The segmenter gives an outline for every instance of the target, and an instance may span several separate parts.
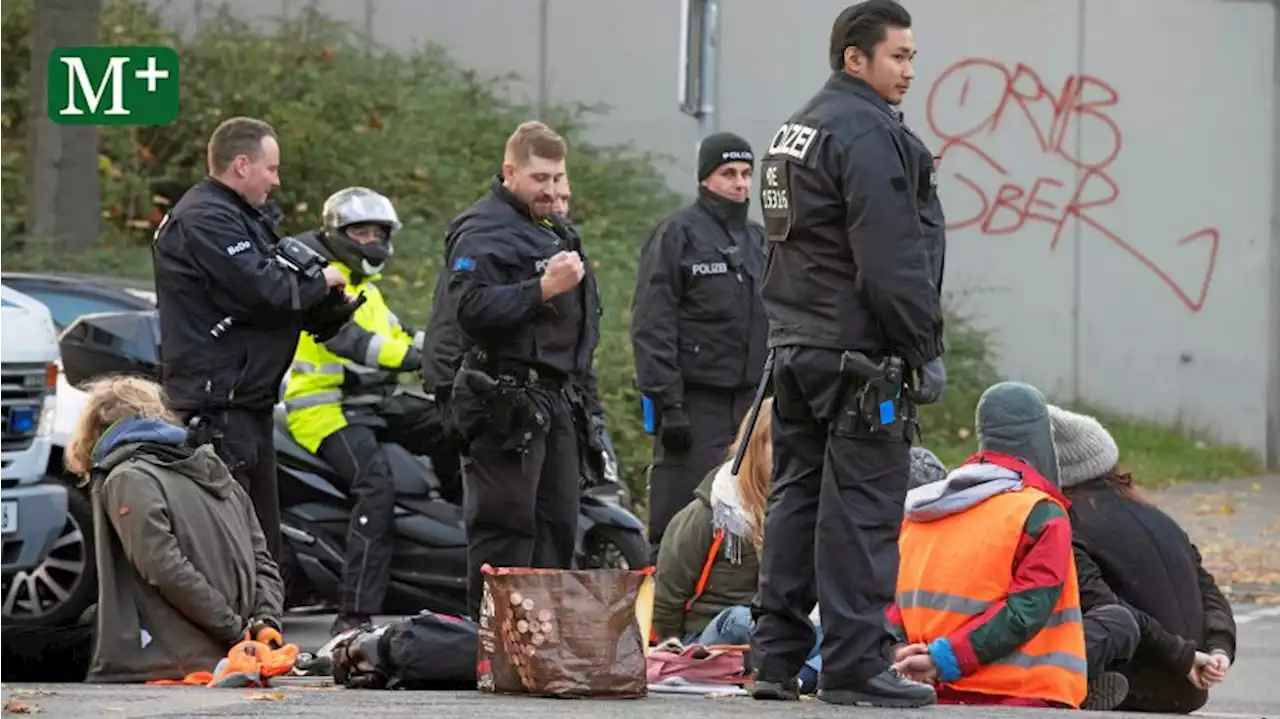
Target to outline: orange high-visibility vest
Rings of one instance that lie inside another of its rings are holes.
[[[1007,597],[1013,573],[1014,557],[1026,520],[1034,505],[1046,498],[1062,507],[1060,500],[1039,489],[1024,487],[1021,491],[998,494],[965,511],[933,522],[905,521],[900,536],[900,563],[896,599],[910,643],[925,643],[948,636]],[[947,685],[957,691],[1052,701],[1078,708],[1087,693],[1087,662],[1074,557],[1066,574],[1064,589],[1048,624],[1015,652]],[[1023,463],[1009,462],[1007,467],[1023,473],[1035,471]],[[1006,461],[987,459],[994,464],[1006,465]]]

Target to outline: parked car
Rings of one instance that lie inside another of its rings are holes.
[[[135,283],[110,277],[13,273],[0,273],[0,282],[7,292],[15,290],[44,306],[50,318],[53,349],[49,360],[55,363],[56,387],[50,400],[53,408],[44,441],[47,454],[42,454],[33,472],[41,491],[65,497],[62,501],[32,511],[24,510],[19,526],[37,530],[40,522],[49,525],[48,552],[31,560],[31,564],[10,571],[8,563],[10,539],[5,535],[5,571],[1,590],[4,624],[36,623],[48,626],[75,623],[96,600],[96,573],[91,502],[85,490],[76,486],[76,479],[66,474],[63,462],[64,450],[84,403],[84,393],[67,383],[57,352],[56,336],[79,317],[91,313],[154,310],[154,294],[143,279]],[[6,453],[5,495],[6,505],[11,495]],[[5,350],[10,346],[8,319],[6,315]],[[13,347],[30,342],[25,337],[13,343]]]

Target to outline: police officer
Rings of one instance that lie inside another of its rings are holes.
[[[280,558],[279,504],[272,432],[272,411],[303,326],[332,326],[340,311],[346,277],[332,265],[319,272],[299,272],[278,261],[274,222],[263,213],[269,193],[278,186],[279,148],[275,131],[261,120],[236,116],[217,126],[207,146],[208,176],[185,193],[163,220],[153,242],[153,260],[162,337],[163,384],[170,406],[188,421],[195,421],[252,499],[271,553]]]
[[[901,398],[910,393],[922,404],[938,400],[943,388],[943,318],[940,297],[943,263],[942,213],[934,187],[932,154],[903,123],[898,107],[913,78],[914,45],[909,12],[892,0],[867,0],[843,11],[833,25],[828,53],[833,73],[822,89],[777,131],[761,164],[762,211],[773,254],[761,295],[770,318],[769,345],[775,353],[773,437],[775,475],[767,517],[753,643],[757,699],[795,699],[795,678],[815,640],[808,616],[816,599],[821,609],[823,667],[818,696],[829,703],[919,707],[937,701],[933,688],[890,673],[889,641],[883,625],[884,611],[894,595],[898,562],[897,539],[909,474],[909,432],[915,404]],[[893,362],[902,361],[901,378],[894,382]]]
[[[587,430],[595,397],[584,397],[584,386],[595,387],[590,365],[599,333],[599,302],[594,279],[580,246],[553,215],[557,185],[565,180],[565,140],[541,122],[527,122],[518,127],[507,143],[501,176],[494,179],[489,192],[452,223],[448,245],[448,298],[458,328],[471,343],[454,378],[449,404],[453,424],[466,446],[464,460],[464,518],[469,538],[468,561],[471,571],[468,599],[472,616],[478,616],[482,592],[481,565],[570,568],[574,560],[582,460],[580,442],[593,440]]]
[[[322,206],[322,230],[305,233],[297,238],[327,258],[348,280],[348,289],[366,299],[350,320],[331,338],[321,343],[308,331],[301,335],[283,400],[290,432],[303,447],[324,459],[343,478],[354,501],[346,542],[338,616],[331,630],[334,635],[369,622],[371,616],[381,612],[391,575],[395,481],[382,441],[397,442],[416,455],[432,455],[440,443],[441,418],[435,417],[436,405],[419,394],[398,391],[399,373],[420,371],[422,334],[400,323],[375,283],[395,249],[391,240],[402,224],[390,199],[365,187],[349,187],[331,195]]]
[[[693,498],[694,491],[710,470],[721,463],[748,409],[765,363],[767,321],[758,290],[764,274],[764,228],[746,218],[755,156],[746,140],[729,132],[708,136],[700,145],[698,163],[699,188],[696,201],[664,218],[641,250],[632,310],[631,336],[639,390],[653,403],[657,421],[651,473],[649,537],[656,553],[669,520]]]

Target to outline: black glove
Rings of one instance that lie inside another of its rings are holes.
[[[939,357],[928,362],[918,370],[919,380],[919,385],[915,395],[916,401],[920,404],[931,404],[936,402],[942,397],[947,385],[947,375],[943,360]]]
[[[399,368],[400,371],[407,372],[422,372],[423,357],[421,351],[414,347],[410,347],[407,352]]]
[[[367,299],[362,293],[349,301],[344,289],[334,287],[329,293],[309,314],[306,329],[321,343],[333,338],[337,333],[351,318],[355,312]]]
[[[663,410],[660,422],[660,439],[664,448],[668,451],[676,453],[682,453],[688,451],[692,443],[691,431],[689,418],[681,407],[672,407]]]

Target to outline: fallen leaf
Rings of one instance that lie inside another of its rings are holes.
[[[1234,515],[1236,511],[1234,504],[1224,504],[1212,511],[1216,514],[1227,516]]]
[[[1251,486],[1254,491],[1262,491],[1264,487],[1260,482],[1253,482]]]
[[[249,699],[254,700],[260,700],[275,701],[285,698],[285,693],[281,690],[277,690],[272,692],[262,692],[253,694],[249,696]]]
[[[969,429],[965,427],[961,427],[957,429],[956,434],[959,439],[964,440],[968,439],[971,433]]]
[[[28,704],[17,699],[9,699],[3,706],[3,713],[20,714],[24,714],[35,713],[41,711],[38,707]]]

